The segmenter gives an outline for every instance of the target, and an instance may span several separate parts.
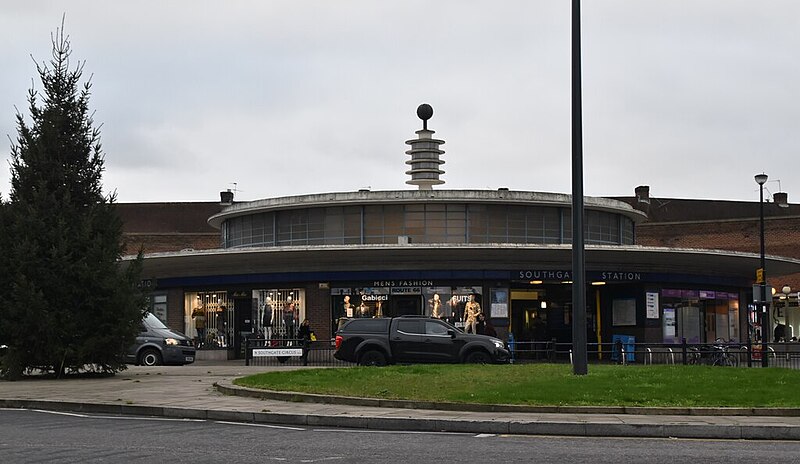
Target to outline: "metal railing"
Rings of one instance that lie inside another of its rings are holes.
[[[762,367],[761,344],[753,344],[729,342],[698,344],[683,343],[675,344],[639,343],[587,343],[588,362],[597,364],[674,365],[703,365],[729,367]],[[253,339],[245,340],[245,364],[256,366],[300,366],[305,364],[311,366],[351,366],[354,365],[334,358],[335,349],[334,340],[320,340],[306,343],[307,355],[304,362],[304,347],[302,339]],[[509,345],[513,363],[572,363],[572,344],[547,341],[516,342]],[[769,343],[767,357],[769,367],[800,369],[800,343]]]
[[[762,367],[761,344],[753,344],[719,341],[714,343],[680,343],[676,344],[638,343],[587,343],[587,358],[590,363],[655,365],[702,365],[732,367]],[[516,342],[508,347],[512,352],[512,360],[516,363],[539,362],[564,363],[572,363],[573,347],[571,343],[559,343],[553,340],[537,342]],[[768,343],[767,362],[769,367],[800,369],[800,343]]]
[[[305,343],[299,339],[246,339],[245,344],[245,364],[249,366],[300,366],[304,365],[315,366],[347,366],[352,364],[334,358],[335,346],[333,340],[319,340]]]

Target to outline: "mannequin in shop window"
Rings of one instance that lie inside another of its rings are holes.
[[[203,305],[199,304],[192,312],[192,317],[194,321],[196,332],[197,330],[197,347],[199,348],[205,345],[206,329],[206,311]]]
[[[462,325],[463,319],[463,307],[459,304],[458,297],[454,294],[448,302],[451,320],[454,325]]]
[[[371,311],[368,305],[363,301],[362,301],[358,309],[358,317],[363,318],[368,318],[372,317]]]
[[[438,294],[434,294],[431,300],[429,300],[430,313],[431,317],[441,319],[443,315],[442,303]]]
[[[228,318],[227,308],[225,305],[221,305],[217,314],[217,337],[218,343],[220,347],[226,347],[227,323],[227,316]]]
[[[475,298],[475,294],[470,294],[469,299],[465,306],[464,312],[465,318],[465,323],[464,332],[476,334],[477,332],[477,318],[482,312],[480,305]]]
[[[295,323],[297,316],[297,308],[296,304],[289,296],[283,310],[283,321],[285,332],[286,338],[294,338],[295,334]]]
[[[272,330],[274,314],[274,308],[273,303],[271,297],[267,297],[263,307],[262,314],[262,326],[264,334],[264,339],[271,339],[272,335]]]
[[[352,304],[350,301],[350,297],[349,295],[345,295],[343,299],[343,305],[342,303],[343,312],[344,316],[348,318],[352,318],[353,316],[354,309]]]

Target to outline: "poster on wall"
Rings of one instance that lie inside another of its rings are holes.
[[[612,322],[614,326],[636,326],[636,299],[614,299],[612,306]]]
[[[663,308],[663,333],[665,342],[670,341],[676,336],[676,312],[674,308],[668,307]]]
[[[646,292],[646,317],[649,319],[659,319],[659,296],[657,292]]]
[[[495,318],[504,318],[508,317],[508,289],[491,289],[491,304],[490,317]]]

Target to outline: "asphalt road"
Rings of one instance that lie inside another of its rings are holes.
[[[438,462],[501,463],[620,463],[631,462],[654,463],[715,463],[794,462],[800,455],[800,442],[763,441],[635,439],[484,435],[445,433],[391,432],[280,426],[126,416],[108,416],[5,409],[0,411],[0,463],[88,462],[175,463],[265,463],[276,462],[299,463],[333,462],[354,463],[404,463]]]

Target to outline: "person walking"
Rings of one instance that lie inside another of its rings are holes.
[[[301,340],[302,346],[302,354],[301,359],[304,366],[308,366],[308,355],[311,347],[312,341],[316,338],[314,333],[310,327],[310,323],[308,319],[304,319],[300,325],[298,331],[298,336]]]

